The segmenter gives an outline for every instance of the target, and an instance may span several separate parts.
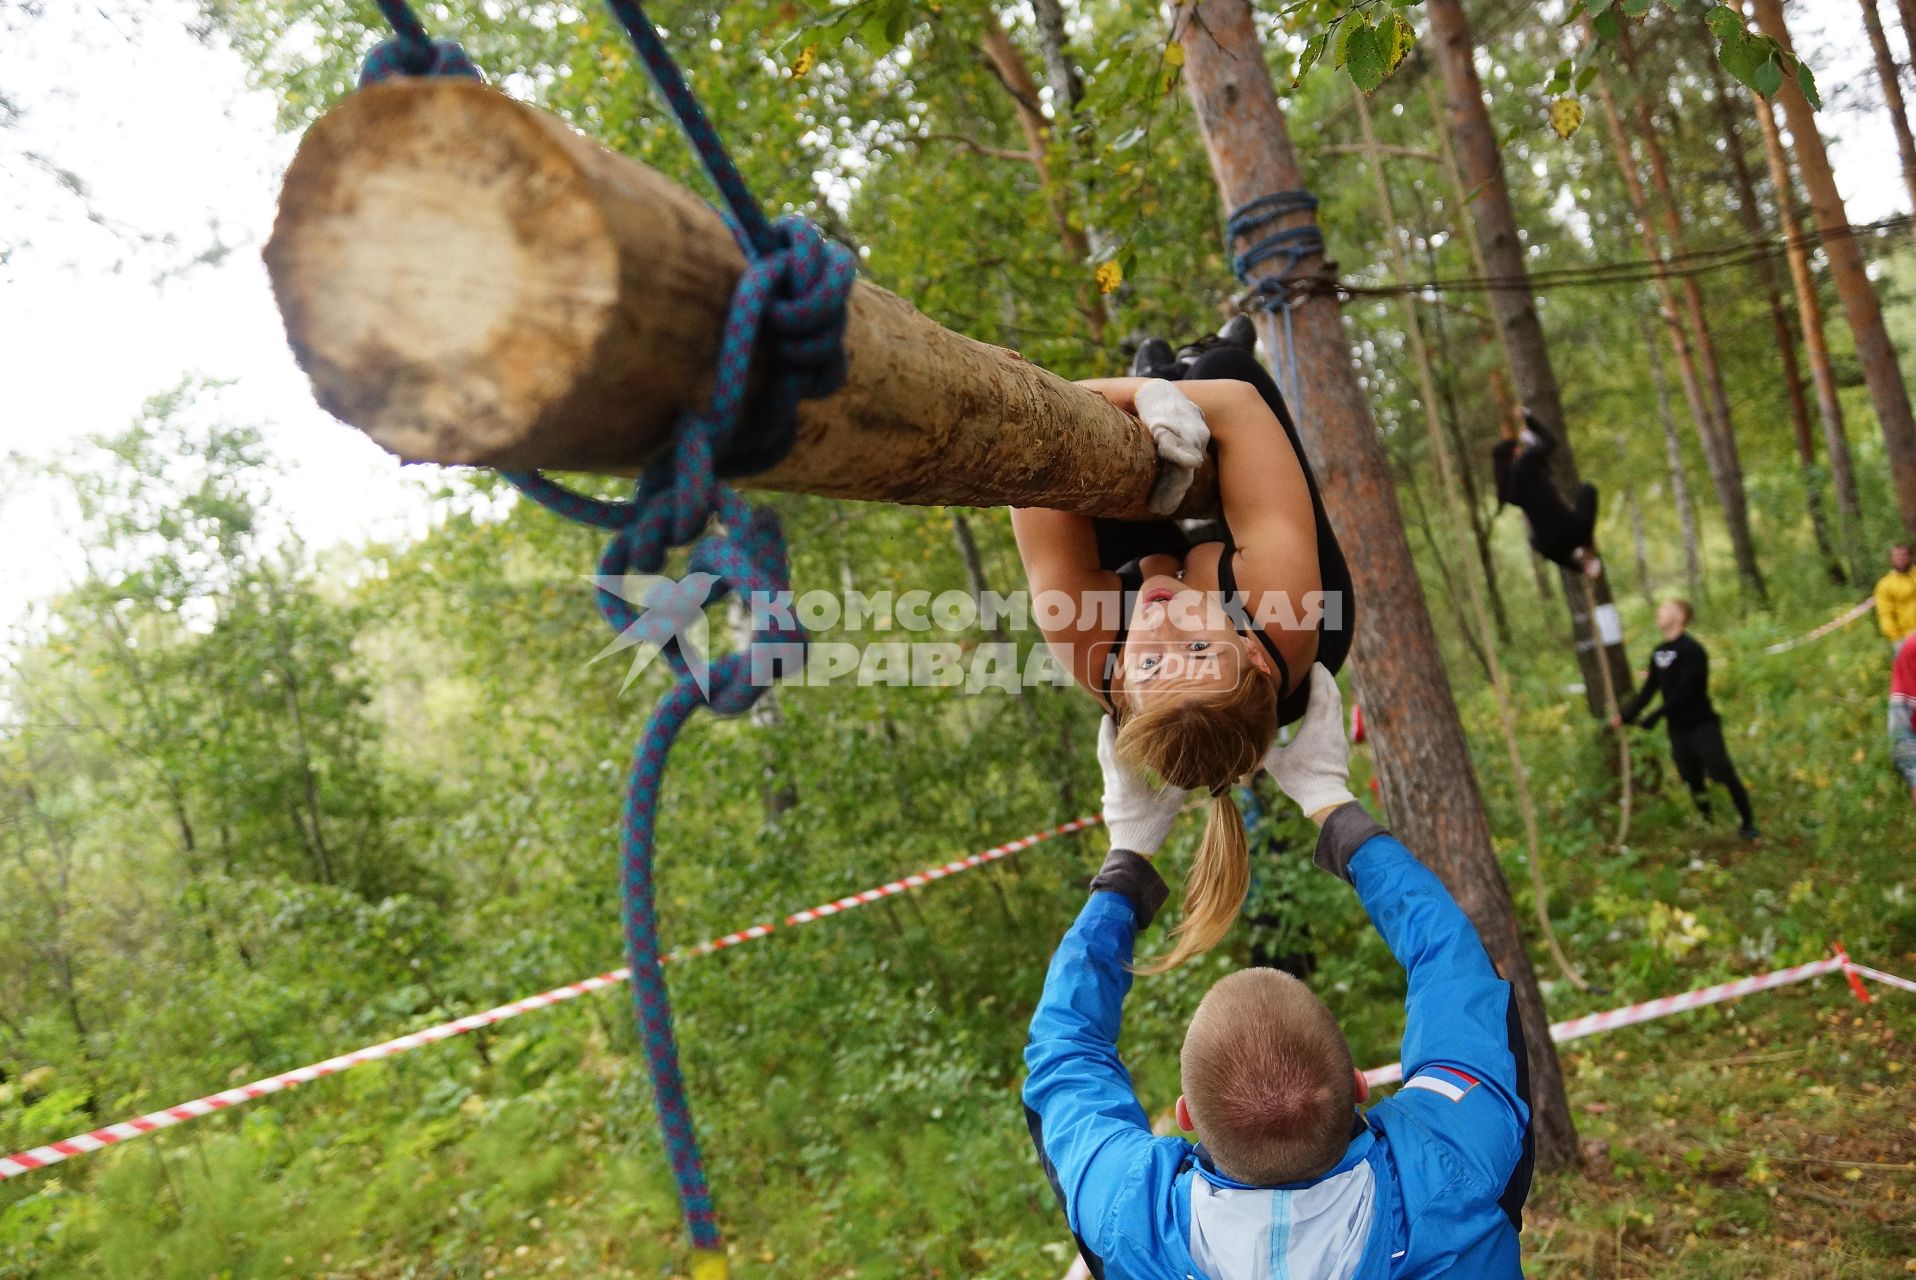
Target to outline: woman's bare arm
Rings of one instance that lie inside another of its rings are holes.
[[[1014,535],[1031,592],[1071,588],[1099,569],[1095,531],[1090,518],[1077,514],[1043,508],[1013,508],[1010,513]]]

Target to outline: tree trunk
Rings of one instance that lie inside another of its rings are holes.
[[[1651,219],[1650,205],[1611,89],[1600,79],[1597,90],[1611,140],[1616,165],[1623,180],[1645,250],[1653,266],[1660,312],[1676,357],[1679,375],[1732,543],[1733,552],[1744,580],[1761,591],[1740,483],[1736,482],[1720,433],[1720,425],[1711,413],[1681,317],[1669,269]]]
[[[1087,322],[1094,342],[1102,346],[1108,315],[1103,298],[1089,275],[1090,243],[1086,233],[1071,220],[1069,192],[1052,174],[1048,153],[1051,125],[1042,112],[1039,89],[1022,54],[995,16],[987,13],[980,46],[1000,83],[1011,98],[1061,240],[1081,276],[1079,310]]]
[[[1512,642],[1512,633],[1497,573],[1489,523],[1484,514],[1473,456],[1462,427],[1462,412],[1456,394],[1455,370],[1448,361],[1449,348],[1443,307],[1431,308],[1436,352],[1445,360],[1446,374],[1436,380],[1441,403],[1441,420],[1459,464],[1459,474],[1472,538],[1487,594],[1498,643],[1508,647]],[[1432,218],[1420,190],[1417,195],[1429,278],[1438,278],[1438,254],[1429,234]],[[1482,322],[1486,328],[1492,327],[1487,317]]]
[[[1831,536],[1820,478],[1817,473],[1814,434],[1794,333],[1791,327],[1774,262],[1767,254],[1757,255],[1756,266],[1765,296],[1778,351],[1806,503],[1817,545],[1834,583],[1844,581],[1845,573]],[[1769,240],[1771,233],[1761,207],[1745,151],[1739,121],[1721,68],[1712,50],[1705,49],[1705,59],[1712,79],[1713,97],[1737,189],[1739,218],[1752,243]],[[1696,28],[1707,38],[1707,27]]]
[[[1460,0],[1428,0],[1429,35],[1444,82],[1450,139],[1465,189],[1486,276],[1511,282],[1488,293],[1520,401],[1561,434],[1562,446],[1556,454],[1555,474],[1561,488],[1572,491],[1579,482],[1569,426],[1532,292],[1500,154],[1475,62],[1471,30]],[[1594,599],[1600,607],[1615,607],[1607,578],[1598,578],[1586,593],[1575,570],[1564,570],[1564,594],[1571,616],[1577,659],[1584,678],[1588,710],[1593,716],[1604,717],[1598,662],[1609,661],[1612,681],[1621,687],[1632,675],[1623,642],[1602,646],[1586,601]]]
[[[1724,499],[1733,552],[1742,579],[1760,601],[1767,598],[1749,525],[1748,506],[1735,427],[1708,314],[1697,275],[1685,272],[1676,280],[1695,343],[1699,372],[1705,389],[1723,475]],[[1681,259],[1687,251],[1680,206],[1670,176],[1669,164],[1644,89],[1637,79],[1629,23],[1620,24],[1618,44],[1632,96],[1632,118],[1648,159],[1652,184],[1670,253]],[[1593,42],[1596,34],[1585,17],[1585,32]]]
[[[1812,212],[1849,325],[1884,439],[1885,451],[1905,531],[1916,537],[1916,423],[1906,385],[1884,323],[1880,303],[1868,275],[1861,247],[1852,231],[1812,109],[1791,77],[1786,76],[1779,94],[1786,113],[1798,164],[1811,200]],[[1759,28],[1793,53],[1780,0],[1753,0]]]
[[[1678,512],[1683,546],[1685,582],[1691,599],[1701,599],[1703,586],[1701,557],[1698,527],[1683,460],[1679,435],[1671,408],[1666,378],[1653,327],[1645,319],[1641,327],[1648,354],[1656,405],[1664,442],[1674,504]]]
[[[1033,0],[1033,9],[1046,69],[1046,78],[1051,89],[1054,113],[1061,119],[1074,115],[1083,95],[1083,85],[1069,56],[1065,14],[1060,0]]]
[[[1828,349],[1821,302],[1797,210],[1792,174],[1770,101],[1752,93],[1765,148],[1766,160],[1784,236],[1785,254],[1790,273],[1825,446],[1829,456],[1832,485],[1836,498],[1842,544],[1852,584],[1861,585],[1866,581],[1860,502],[1837,383]]]
[[[1904,181],[1912,202],[1912,208],[1916,208],[1916,140],[1912,136],[1904,101],[1898,69],[1891,53],[1875,0],[1860,0],[1864,23],[1885,97],[1885,103],[1897,143]],[[1916,238],[1916,223],[1908,229]]]
[[[1678,208],[1669,180],[1667,163],[1641,92],[1634,83],[1632,60],[1625,45],[1624,62],[1636,100],[1632,117],[1650,163],[1652,183],[1657,193],[1656,209],[1644,188],[1620,108],[1606,79],[1597,85],[1616,160],[1637,219],[1643,244],[1655,270],[1659,293],[1702,442],[1711,479],[1723,513],[1740,579],[1762,601],[1765,589],[1756,557],[1733,426],[1728,413],[1727,395],[1700,291],[1694,275],[1677,276],[1669,270],[1664,246],[1652,223],[1659,215],[1669,240],[1668,250],[1680,256],[1684,252]],[[1587,15],[1582,21],[1586,39],[1594,44],[1598,38]],[[1679,315],[1679,302],[1688,322],[1687,335]]]
[[[1498,968],[1512,983],[1527,1033],[1538,1157],[1547,1167],[1575,1164],[1577,1145],[1543,1001],[1493,846],[1469,751],[1415,572],[1389,465],[1352,363],[1349,341],[1335,296],[1319,291],[1296,302],[1290,317],[1297,358],[1296,417],[1328,510],[1351,565],[1356,597],[1355,681],[1375,740],[1377,766],[1400,834],[1442,876],[1477,928]],[[1248,0],[1204,0],[1175,8],[1172,29],[1186,51],[1185,80],[1221,195],[1228,209],[1272,193],[1302,188],[1302,176],[1257,38]],[[1260,327],[1268,351],[1281,349],[1277,317],[1267,312]],[[1286,225],[1307,224],[1313,215],[1299,212]],[[1321,271],[1322,258],[1302,265]]]
[[[267,260],[291,340],[323,406],[404,458],[514,468],[620,471],[640,467],[666,445],[677,411],[707,404],[729,303],[746,263],[731,233],[709,204],[654,172],[591,143],[562,121],[466,80],[414,78],[353,93],[307,131],[287,177]],[[855,284],[846,328],[847,382],[836,394],[801,404],[792,453],[749,481],[755,487],[903,503],[1043,506],[1115,518],[1145,518],[1158,464],[1148,433],[1104,400],[1004,351],[949,333],[882,288]],[[1197,516],[1215,511],[1215,484],[1205,467],[1180,513]]]
[[[1627,486],[1624,491],[1624,499],[1631,525],[1634,562],[1639,578],[1639,588],[1646,605],[1654,606],[1656,602],[1655,585],[1647,554],[1647,535],[1642,509],[1634,486]],[[1625,452],[1623,437],[1619,434],[1618,445],[1620,460]]]

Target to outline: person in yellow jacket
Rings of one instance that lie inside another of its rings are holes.
[[[1916,632],[1916,572],[1912,572],[1911,549],[1907,544],[1893,546],[1890,555],[1891,571],[1883,576],[1876,585],[1874,595],[1878,624],[1884,635],[1894,646]]]

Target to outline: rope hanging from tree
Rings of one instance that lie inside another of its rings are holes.
[[[1233,258],[1233,269],[1239,280],[1249,286],[1265,311],[1281,316],[1286,349],[1285,358],[1286,399],[1294,415],[1302,414],[1291,311],[1298,301],[1316,291],[1316,278],[1303,276],[1299,269],[1307,259],[1324,254],[1325,242],[1321,229],[1314,220],[1274,231],[1251,243]],[[1320,201],[1306,190],[1278,191],[1250,201],[1228,214],[1226,231],[1229,244],[1289,215],[1314,213]],[[1251,273],[1266,262],[1281,258],[1284,264],[1276,273],[1253,277]]]
[[[504,473],[527,497],[559,515],[612,533],[598,568],[602,579],[659,572],[670,549],[694,542],[684,581],[656,587],[644,614],[615,592],[600,587],[599,611],[624,642],[659,644],[676,680],[655,707],[636,746],[620,821],[621,914],[635,1003],[664,1138],[701,1277],[725,1275],[725,1257],[684,1087],[661,960],[653,878],[655,826],[662,776],[676,735],[701,703],[724,715],[746,711],[763,690],[753,679],[755,650],[770,645],[783,663],[803,653],[804,631],[769,622],[753,631],[749,645],[694,671],[676,638],[678,604],[711,605],[731,594],[788,590],[789,568],[780,524],[770,507],[753,508],[718,477],[768,469],[792,447],[799,401],[830,394],[844,382],[843,329],[856,266],[850,253],[800,216],[768,221],[637,0],[607,0],[724,200],[730,226],[748,261],[727,314],[713,399],[707,407],[680,415],[668,453],[643,473],[629,501],[606,501],[578,494],[535,473]],[[456,42],[432,40],[405,0],[375,0],[396,33],[366,60],[362,85],[397,74],[480,75]],[[749,407],[746,403],[749,365],[764,333],[767,385]],[[722,531],[705,533],[715,514]]]

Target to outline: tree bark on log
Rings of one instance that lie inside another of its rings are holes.
[[[1827,343],[1823,311],[1798,212],[1789,161],[1770,101],[1752,93],[1784,239],[1786,263],[1789,269],[1825,447],[1829,456],[1831,480],[1838,510],[1841,543],[1846,557],[1852,584],[1864,585],[1867,559],[1862,545],[1860,501],[1837,383]]]
[[[1554,472],[1562,490],[1573,492],[1579,483],[1571,431],[1532,292],[1500,152],[1475,64],[1473,37],[1460,0],[1427,0],[1430,42],[1443,80],[1450,143],[1467,190],[1474,234],[1489,277],[1510,282],[1488,293],[1519,400],[1561,434]],[[1571,617],[1576,655],[1586,691],[1586,705],[1593,717],[1607,717],[1598,663],[1609,662],[1611,683],[1622,688],[1633,678],[1623,642],[1603,646],[1587,601],[1610,606],[1614,599],[1607,576],[1598,578],[1586,593],[1581,573],[1561,569],[1563,593]]]
[[[288,173],[266,260],[292,345],[322,406],[405,459],[511,468],[634,472],[665,448],[675,415],[710,398],[725,317],[745,259],[719,215],[696,196],[657,173],[594,144],[558,119],[471,82],[414,78],[353,93],[309,130]],[[1037,505],[1116,518],[1145,518],[1158,464],[1148,433],[1104,400],[1005,351],[948,332],[894,295],[860,280],[853,289],[845,338],[849,377],[840,392],[801,405],[795,447],[781,463],[744,481],[750,487],[911,504]],[[1215,511],[1215,480],[1206,466],[1180,511],[1188,516]]]
[[[1338,301],[1326,292],[1299,300],[1290,317],[1298,373],[1293,410],[1329,513],[1350,563],[1356,596],[1355,679],[1374,739],[1380,779],[1398,831],[1444,880],[1472,920],[1501,973],[1512,983],[1527,1036],[1538,1159],[1552,1168],[1576,1163],[1577,1145],[1544,1003],[1493,846],[1469,750],[1413,563],[1391,470],[1358,380]],[[1305,185],[1246,0],[1187,0],[1172,11],[1173,34],[1185,47],[1185,82],[1224,205],[1234,209],[1253,199]],[[1266,313],[1259,328],[1268,351],[1283,350],[1277,316]],[[1313,216],[1300,212],[1282,225],[1303,225]],[[1323,268],[1320,256],[1300,265],[1305,272]],[[1273,260],[1260,268],[1267,274],[1281,269]]]
[[[1916,425],[1908,390],[1886,329],[1879,300],[1867,272],[1861,247],[1851,227],[1813,111],[1792,78],[1787,75],[1777,95],[1783,104],[1798,164],[1810,198],[1812,213],[1854,341],[1879,424],[1904,528],[1916,537]],[[1753,0],[1759,29],[1794,54],[1780,0]]]

